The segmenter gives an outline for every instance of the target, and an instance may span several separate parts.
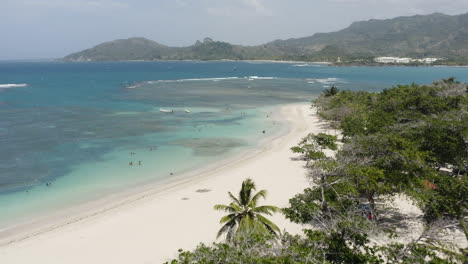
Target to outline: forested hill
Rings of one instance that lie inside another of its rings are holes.
[[[374,20],[356,22],[347,28],[336,32],[328,33],[319,33],[309,37],[285,40],[278,40],[258,46],[247,46],[235,45],[206,38],[203,42],[198,41],[193,45],[186,47],[169,47],[144,38],[136,38],[124,39],[103,43],[95,47],[66,56],[63,60],[70,61],[139,60],[211,60],[230,59],[235,60],[264,59],[281,60],[326,61],[335,62],[339,56],[346,62],[359,61],[372,61],[373,57],[388,56],[420,58],[427,57],[443,57],[454,63],[468,63],[468,13],[454,16],[436,13],[429,15],[420,15],[383,20]]]
[[[210,38],[205,38],[202,42],[198,41],[193,45],[186,47],[171,47],[162,45],[154,41],[143,38],[130,38],[111,41],[100,44],[92,48],[68,55],[63,59],[66,61],[105,61],[128,60],[214,60],[229,59],[233,60],[254,59],[282,59],[285,57],[281,50],[275,47],[257,46],[246,46],[234,45],[224,42],[218,41],[214,41]]]
[[[310,37],[274,41],[270,45],[282,47],[289,52],[294,52],[304,54],[315,54],[320,57],[327,58],[331,55],[362,57],[369,56],[373,57],[384,56],[409,57],[417,58],[421,57],[468,58],[468,13],[462,15],[452,16],[436,13],[431,15],[421,15],[383,20],[374,20],[356,22],[347,28],[337,32],[316,34]]]

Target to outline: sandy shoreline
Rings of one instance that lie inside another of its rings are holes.
[[[281,136],[274,138],[271,142],[263,144],[260,150],[243,158],[229,161],[205,171],[198,172],[196,176],[171,183],[157,189],[150,190],[137,196],[82,218],[70,221],[41,232],[25,234],[18,241],[0,246],[0,259],[3,263],[161,263],[176,256],[178,248],[191,249],[201,242],[209,243],[215,240],[216,233],[220,226],[218,222],[223,214],[212,209],[214,204],[228,202],[227,191],[236,192],[239,188],[241,181],[248,177],[252,178],[261,189],[267,189],[269,193],[266,203],[282,207],[287,205],[290,197],[308,187],[303,162],[290,160],[294,156],[289,149],[299,141],[308,132],[319,132],[321,125],[317,117],[313,116],[309,104],[295,104],[281,107],[281,118],[288,122],[289,130]],[[301,227],[290,223],[279,214],[271,218],[282,228],[294,233],[299,232]],[[196,192],[203,189],[207,192]]]

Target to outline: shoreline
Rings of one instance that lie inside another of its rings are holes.
[[[286,134],[288,130],[288,125],[281,117],[281,107],[296,104],[277,105],[272,108],[273,112],[270,119],[278,124],[278,129],[271,134],[261,139],[256,144],[221,157],[217,160],[211,163],[207,163],[194,167],[189,167],[182,170],[170,177],[151,179],[143,182],[133,183],[123,188],[110,189],[103,194],[92,194],[89,198],[74,202],[66,206],[53,207],[45,212],[35,213],[31,213],[28,217],[24,217],[7,222],[6,226],[0,228],[0,247],[6,245],[27,239],[31,237],[52,231],[63,226],[89,218],[123,206],[128,203],[142,199],[148,196],[155,195],[183,184],[187,184],[200,178],[209,175],[218,170],[228,166],[234,163],[240,162],[258,154],[264,150],[268,141],[274,140]],[[27,218],[33,218],[34,220],[24,220]]]
[[[269,59],[262,60],[248,59],[244,60],[226,59],[202,60],[190,59],[170,60],[172,59],[164,60],[109,60],[111,61],[105,60],[100,61],[98,60],[63,60],[63,58],[58,59],[53,59],[49,61],[71,63],[75,63],[98,62],[230,62],[265,63],[281,63],[290,64],[301,63],[316,64],[333,65],[333,62],[321,61],[306,61],[284,60],[267,60]]]
[[[135,262],[135,258],[152,263],[158,263],[175,257],[179,248],[191,249],[200,242],[208,243],[214,241],[221,213],[212,210],[213,204],[227,202],[227,191],[237,191],[243,178],[251,177],[256,181],[259,188],[271,191],[265,203],[286,207],[288,199],[308,186],[302,162],[289,160],[294,155],[288,150],[309,132],[319,132],[321,123],[316,116],[311,116],[310,104],[281,105],[281,119],[288,123],[286,130],[267,138],[253,150],[224,160],[190,173],[184,178],[172,179],[172,182],[155,186],[145,186],[139,193],[128,196],[122,193],[128,197],[119,202],[74,219],[68,219],[41,231],[21,233],[21,237],[0,244],[0,255],[12,263],[19,263],[36,260],[40,260],[49,263],[63,263],[64,257],[73,257],[73,262],[67,261],[69,263],[111,262],[109,254],[121,250],[125,257],[112,259],[112,263],[124,263]],[[288,233],[300,232],[301,227],[290,223],[278,214],[271,218],[283,229],[287,226]],[[195,221],[195,229],[183,225],[188,220]],[[72,248],[84,248],[87,253],[77,253]],[[118,199],[112,195],[106,201]],[[46,254],[54,249],[55,254]],[[210,190],[203,193],[199,190]]]
[[[310,61],[278,60],[236,60],[228,59],[206,60],[105,60],[101,61],[91,60],[87,61],[69,60],[64,60],[61,58],[57,59],[41,60],[4,60],[0,62],[53,62],[76,63],[88,63],[111,62],[234,62],[257,63],[272,63],[295,64],[299,63],[304,64],[318,64],[336,67],[416,67],[428,67],[457,68],[467,68],[468,64],[456,65],[407,65],[403,64],[397,65],[393,64],[389,65],[383,64],[349,64],[338,64],[334,62],[320,61]]]

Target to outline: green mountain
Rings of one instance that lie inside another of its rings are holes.
[[[266,48],[259,46],[252,46],[250,47],[230,44],[225,42],[215,41],[209,38],[205,38],[203,42],[197,41],[194,45],[187,47],[169,47],[144,38],[130,38],[128,39],[121,39],[103,43],[91,48],[64,57],[64,61],[105,61],[128,60],[212,60],[229,59],[233,60],[252,59],[267,59],[274,58],[279,51],[275,48]],[[276,59],[283,58],[278,56]]]
[[[336,32],[328,33],[319,33],[309,37],[284,40],[278,40],[258,46],[247,46],[235,45],[206,38],[203,42],[197,41],[194,45],[186,47],[169,47],[144,38],[136,38],[124,39],[103,43],[95,47],[66,56],[64,61],[97,61],[120,60],[211,60],[230,59],[234,60],[263,59],[281,60],[326,61],[335,62],[339,56],[345,61],[372,61],[373,57],[386,56],[411,57],[415,58],[430,57],[443,57],[452,62],[468,63],[468,14],[452,16],[436,13],[429,15],[420,15],[382,20],[373,19],[368,21],[356,22],[347,28]]]
[[[436,13],[431,15],[405,17],[383,20],[372,20],[354,23],[347,28],[337,32],[316,34],[310,37],[275,41],[270,44],[282,47],[286,52],[327,59],[331,56],[356,57],[398,56],[403,57],[407,56],[416,58],[425,57],[464,58],[468,58],[468,14],[453,16]]]
[[[172,48],[165,46],[153,41],[143,38],[132,38],[128,39],[123,39],[106,42],[94,47],[65,57],[64,60],[69,60],[86,61],[84,60],[101,61],[126,60],[130,59],[133,60],[151,60],[155,59],[171,50]]]

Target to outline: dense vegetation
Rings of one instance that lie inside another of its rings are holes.
[[[243,60],[265,59],[278,60],[324,61],[335,62],[339,56],[344,63],[367,64],[372,64],[374,57],[385,56],[393,56],[419,58],[426,57],[440,57],[448,59],[439,63],[452,64],[468,64],[468,14],[453,16],[438,14],[406,17],[384,20],[372,20],[354,23],[349,27],[338,32],[316,34],[309,37],[285,40],[279,40],[257,46],[247,46],[233,45],[225,42],[215,41],[208,38],[189,47],[168,47],[143,38],[135,38],[119,40],[104,43],[92,48],[66,56],[64,60],[70,61],[89,60],[95,61],[112,60],[218,60],[222,59]]]
[[[468,230],[466,225],[468,189],[467,171],[468,167],[468,86],[451,78],[423,86],[414,84],[395,87],[379,93],[339,91],[335,88],[327,89],[314,103],[319,115],[342,132],[341,144],[336,136],[321,133],[307,135],[292,151],[298,153],[306,160],[314,186],[291,198],[289,207],[283,209],[284,215],[291,221],[308,225],[302,236],[293,236],[286,233],[276,236],[263,232],[252,232],[247,236],[211,245],[201,245],[193,251],[181,251],[179,257],[170,263],[385,263],[467,263],[467,250],[448,243],[443,239],[447,228],[459,229],[468,239]],[[396,235],[394,231],[400,220],[389,217],[382,203],[397,194],[402,195],[414,201],[423,212],[424,228],[418,238],[406,243],[391,242],[383,245],[371,243],[370,237],[381,235],[392,237]],[[329,153],[335,149],[335,156]]]

